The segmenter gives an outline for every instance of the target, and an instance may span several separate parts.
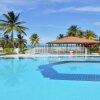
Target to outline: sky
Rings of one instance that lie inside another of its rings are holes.
[[[29,29],[26,31],[27,35],[26,39],[29,41],[29,37],[34,33],[38,33],[40,37],[40,43],[43,44],[47,43],[49,41],[55,40],[58,35],[61,34],[66,34],[68,28],[72,25],[78,25],[83,30],[93,30],[96,34],[100,36],[100,0],[0,0],[0,19],[4,19],[3,18],[2,14],[12,10],[16,12],[21,14],[19,20],[24,21],[26,22],[25,27],[26,25]]]

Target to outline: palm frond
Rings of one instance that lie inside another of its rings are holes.
[[[17,26],[20,28],[24,30],[27,30],[29,28],[22,26]]]
[[[17,22],[19,18],[20,14],[20,12],[15,18],[15,22]]]
[[[8,14],[10,18],[11,21],[14,21],[15,19],[15,15],[13,11],[9,11],[11,12],[8,12]]]
[[[22,32],[25,36],[26,34],[26,32],[22,30],[21,29],[21,34]]]
[[[6,30],[4,33],[5,36],[7,34],[12,31],[9,30]]]
[[[5,20],[0,20],[0,22],[7,23],[9,22]]]
[[[7,14],[3,14],[3,15],[7,20],[7,22],[10,18]]]
[[[0,26],[9,26],[9,23],[0,23]]]
[[[27,22],[22,21],[20,22],[15,23],[15,25],[25,24]]]

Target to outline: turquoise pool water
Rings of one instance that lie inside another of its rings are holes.
[[[100,61],[100,57],[56,57],[52,58],[48,57],[50,58],[16,58],[18,59],[10,58],[0,58],[0,100],[99,100],[100,98]]]

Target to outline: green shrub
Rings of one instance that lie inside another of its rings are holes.
[[[12,48],[5,48],[3,51],[3,53],[8,54],[14,53],[14,49]]]
[[[96,47],[92,47],[94,48],[89,48],[89,52],[92,53],[97,53],[99,49]]]

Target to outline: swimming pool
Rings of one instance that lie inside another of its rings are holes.
[[[99,100],[100,98],[100,57],[55,57],[35,58],[23,58],[21,57],[16,59],[14,58],[0,58],[0,100]]]

